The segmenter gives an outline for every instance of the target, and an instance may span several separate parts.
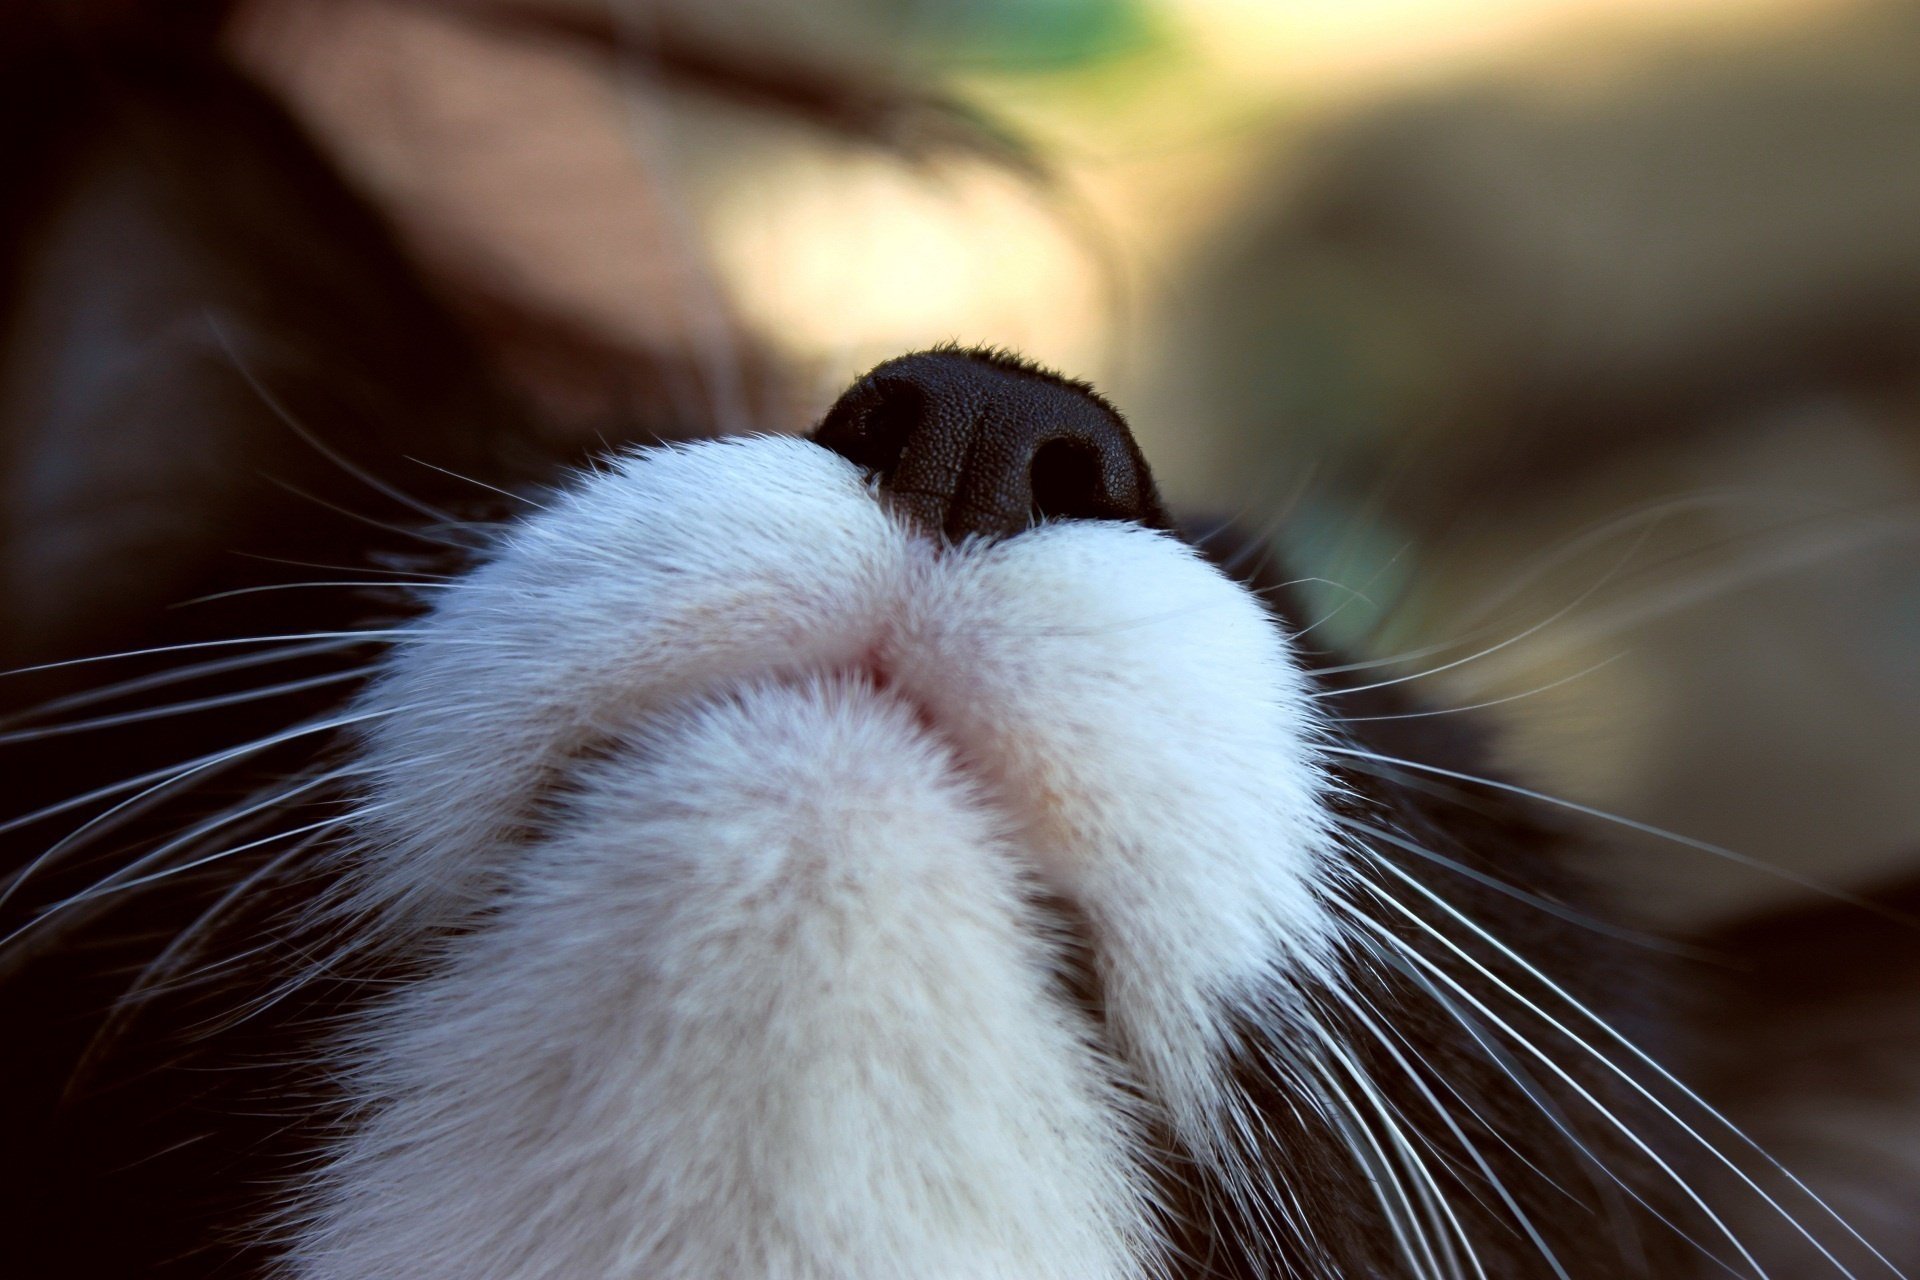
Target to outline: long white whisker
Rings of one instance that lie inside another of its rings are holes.
[[[391,806],[382,804],[357,807],[349,812],[338,814],[235,846],[230,846],[174,866],[164,868],[130,879],[90,889],[51,908],[39,920],[58,911],[87,901],[155,883],[287,838],[334,829],[354,823],[366,815]]]
[[[330,673],[276,684],[118,714],[0,733],[0,746],[15,744],[188,714],[204,710],[252,702],[366,678],[366,672],[356,671]]]
[[[1238,1210],[1259,1230],[1270,1253],[1278,1254],[1283,1233],[1299,1243],[1323,1278],[1330,1262],[1294,1189],[1262,1175],[1259,1188],[1246,1186],[1245,1171],[1256,1163],[1252,1158],[1226,1157],[1224,1185]],[[1281,1145],[1266,1115],[1257,1109],[1230,1104],[1222,1122],[1242,1153],[1258,1152]],[[1285,1096],[1305,1098],[1329,1126],[1337,1128],[1323,1099],[1290,1069],[1278,1067],[1292,1087]],[[1216,1134],[1210,1145],[1217,1157],[1233,1149]]]
[[[317,833],[278,853],[240,879],[173,938],[157,956],[146,964],[116,1001],[69,1073],[69,1088],[88,1075],[92,1067],[111,1046],[141,1000],[167,982],[174,971],[193,957],[203,940],[221,918],[296,859],[310,850],[323,833]]]
[[[1253,1155],[1238,1161],[1228,1187],[1241,1211],[1257,1218],[1271,1239],[1277,1240],[1282,1226],[1306,1251],[1323,1280],[1338,1280],[1329,1257],[1296,1190],[1281,1179],[1271,1177]],[[1299,1108],[1303,1102],[1321,1123],[1341,1134],[1364,1173],[1366,1166],[1362,1153],[1354,1149],[1349,1131],[1351,1104],[1343,1095],[1337,1101],[1294,1066],[1275,1058],[1271,1044],[1261,1044],[1259,1058],[1284,1086],[1282,1093],[1297,1125],[1308,1125]],[[1246,1154],[1276,1149],[1283,1145],[1264,1112],[1251,1106],[1229,1105],[1227,1119]],[[1369,1174],[1369,1181],[1400,1240],[1392,1205],[1385,1200],[1383,1185]],[[1323,1080],[1327,1077],[1323,1064],[1314,1064],[1313,1074]],[[1284,1224],[1274,1224],[1272,1205],[1278,1210]],[[1417,1266],[1417,1259],[1403,1250],[1411,1265]],[[1249,1186],[1249,1174],[1258,1180],[1259,1186]]]
[[[1524,691],[1465,705],[1400,713],[1360,716],[1344,716],[1334,718],[1344,724],[1421,719],[1475,712],[1537,696],[1582,679],[1612,664],[1625,656],[1624,651],[1612,655],[1581,670]]]
[[[1789,1211],[1742,1168],[1636,1078],[1585,1039],[1478,961],[1431,924],[1380,887],[1374,886],[1376,898],[1437,941],[1459,959],[1608,1070],[1649,1103],[1737,1177],[1843,1275],[1851,1278],[1853,1273]],[[1550,989],[1592,1021],[1610,1031],[1605,1022],[1558,987],[1548,983]],[[1692,1096],[1683,1086],[1649,1060],[1649,1064],[1666,1079]],[[1410,879],[1382,858],[1379,863],[1402,879]],[[1843,1228],[1851,1230],[1844,1221],[1833,1215]],[[1631,1050],[1631,1044],[1623,1037],[1616,1037]],[[1485,931],[1476,929],[1476,933],[1485,938]],[[1873,1247],[1861,1240],[1870,1251]]]
[[[1905,514],[1860,521],[1862,528],[1834,533],[1823,540],[1798,540],[1768,556],[1755,556],[1731,564],[1717,574],[1705,574],[1662,585],[1615,604],[1555,633],[1552,643],[1569,650],[1600,642],[1625,630],[1735,592],[1784,573],[1883,544],[1920,536],[1920,522]]]
[[[1,951],[51,919],[84,903],[173,877],[283,839],[341,827],[356,820],[363,811],[356,810],[220,850],[172,867],[164,868],[133,879],[120,881],[110,886],[92,888],[53,905],[32,920],[0,938]]]
[[[1395,831],[1345,815],[1336,815],[1334,820],[1337,825],[1356,834],[1383,841],[1474,882],[1568,922],[1602,935],[1633,945],[1668,954],[1705,958],[1708,952],[1612,923],[1557,901],[1529,891],[1422,845]]]
[[[435,471],[447,476],[492,492],[544,512],[552,509],[546,505],[525,494],[519,493],[491,484],[412,455],[405,455],[408,461]]]
[[[1347,688],[1319,691],[1313,696],[1322,698],[1345,696],[1396,686],[1437,675],[1485,658],[1519,643],[1562,620],[1578,609],[1608,584],[1638,553],[1651,531],[1650,525],[1608,570],[1568,602],[1541,620],[1517,633],[1465,656],[1416,672]]]
[[[1256,1188],[1242,1185],[1236,1170],[1235,1181],[1227,1188],[1234,1204],[1248,1224],[1247,1229],[1270,1255],[1279,1253],[1281,1239],[1290,1237],[1304,1243],[1314,1239],[1296,1194],[1290,1190],[1266,1185]],[[1261,1148],[1248,1123],[1248,1117],[1237,1108],[1231,1122],[1244,1150],[1256,1151]],[[1263,1117],[1255,1113],[1252,1117],[1270,1137],[1271,1131]],[[1319,1257],[1315,1263],[1324,1268],[1324,1257]],[[1216,1217],[1209,1205],[1210,1218]]]
[[[327,732],[400,712],[410,708],[388,708],[311,722],[232,748],[150,774],[129,783],[115,784],[0,826],[0,833],[93,798],[103,798],[138,785],[146,778],[160,778],[158,782],[96,815],[42,851],[15,875],[0,893],[0,906],[4,906],[20,886],[89,833],[101,831],[118,814],[124,814],[144,800],[161,797],[194,776],[249,757],[286,742],[317,733]]]
[[[1627,1195],[1690,1246],[1737,1280],[1749,1280],[1650,1202],[1620,1176],[1577,1134],[1552,1100],[1499,1044],[1483,1032],[1477,1020],[1423,973],[1399,960],[1375,939],[1365,938],[1358,940],[1429,995],[1463,1029],[1487,1057],[1526,1096],[1557,1131],[1584,1157],[1589,1167],[1605,1176],[1610,1184]],[[1394,951],[1404,951],[1396,938]]]
[[[1405,1050],[1427,1065],[1434,1081],[1471,1117],[1537,1178],[1574,1204],[1586,1207],[1575,1194],[1501,1132],[1500,1127],[1488,1119],[1441,1070],[1432,1066],[1430,1059],[1417,1048],[1405,1033],[1394,1027],[1390,1016],[1380,1011],[1378,1005],[1362,994],[1357,996],[1363,1006],[1372,1011],[1385,1033],[1394,1037]]]
[[[1371,1002],[1356,998],[1335,983],[1328,992],[1369,1032],[1400,1068],[1402,1077],[1412,1084],[1487,1180],[1491,1187],[1560,1280],[1570,1280],[1563,1266],[1527,1215],[1479,1150],[1428,1086],[1423,1076],[1395,1045],[1398,1034],[1389,1035],[1385,1026],[1369,1012]],[[1469,1242],[1466,1246],[1478,1272],[1485,1275]]]
[[[1264,597],[1292,587],[1308,584],[1318,584],[1338,590],[1351,599],[1356,598],[1365,601],[1370,604],[1375,603],[1363,594],[1363,588],[1356,588],[1329,578],[1318,576],[1302,576],[1266,587],[1255,589],[1249,588],[1249,594]],[[1295,634],[1305,634],[1304,630]]]
[[[1219,565],[1220,571],[1230,578],[1253,578],[1263,572],[1278,553],[1272,541],[1292,515],[1291,505],[1274,512],[1259,529],[1246,539],[1238,550]]]
[[[1901,1276],[1899,1269],[1788,1168],[1632,1040],[1578,1000],[1537,967],[1391,862],[1376,856],[1377,865],[1411,887],[1527,973],[1694,1104],[1785,1177],[1888,1269]],[[1832,1262],[1832,1256],[1793,1218],[1732,1162],[1722,1155],[1722,1161],[1761,1195]],[[1445,941],[1444,936],[1391,897],[1388,901],[1410,915],[1436,937]],[[1591,1047],[1589,1051],[1639,1088],[1631,1078]],[[1522,999],[1510,986],[1495,978],[1515,999]],[[1695,1136],[1698,1141],[1714,1150],[1704,1137]]]
[[[162,788],[187,779],[201,765],[215,764],[242,757],[235,755],[235,749],[229,748],[155,770],[78,794],[0,823],[0,835],[19,829],[100,800],[155,783],[161,784],[142,794],[164,797]],[[25,871],[15,874],[14,880],[24,877]],[[4,904],[5,894],[0,892],[0,904]]]
[[[1655,499],[1633,509],[1594,522],[1533,557],[1499,587],[1468,608],[1463,621],[1470,625],[1488,617],[1558,566],[1644,521],[1650,530],[1674,514],[1730,506],[1743,495],[1757,505],[1769,497],[1760,493],[1743,494],[1733,489],[1705,489],[1680,494],[1664,499]]]
[[[1349,1150],[1365,1169],[1372,1165],[1368,1178],[1387,1220],[1400,1254],[1418,1275],[1435,1278],[1439,1267],[1426,1224],[1421,1220],[1403,1183],[1396,1162],[1390,1159],[1352,1102],[1324,1064],[1315,1060],[1314,1067],[1328,1088],[1322,1091],[1325,1097],[1340,1104],[1330,1115],[1346,1122],[1338,1125]],[[1363,1159],[1370,1151],[1371,1161]]]
[[[61,660],[16,668],[0,673],[0,678],[38,673],[96,663],[244,645],[331,640],[350,642],[418,638],[421,633],[415,628],[394,628],[353,631],[314,632],[245,637],[231,637],[190,642]]]
[[[1394,554],[1379,565],[1361,585],[1359,590],[1347,589],[1350,593],[1347,598],[1317,619],[1292,634],[1296,640],[1335,620],[1358,600],[1364,600],[1370,605],[1375,603],[1364,592],[1369,590],[1397,564],[1412,548],[1414,543],[1408,540]]]
[[[181,602],[171,607],[182,608],[235,598],[273,592],[310,589],[366,589],[392,591],[448,590],[457,588],[460,584],[457,580],[425,581],[331,580],[263,584],[226,590],[196,597]]]
[[[1722,489],[1696,491],[1652,502],[1590,525],[1531,557],[1498,589],[1468,608],[1457,623],[1464,629],[1452,638],[1395,654],[1322,669],[1327,675],[1396,666],[1415,661],[1464,645],[1493,628],[1491,622],[1483,622],[1497,609],[1521,595],[1531,585],[1555,567],[1645,520],[1650,526],[1676,513],[1726,504],[1743,495],[1739,491]],[[1746,495],[1759,502],[1767,494]]]
[[[398,585],[416,584],[427,581],[455,581],[461,575],[436,573],[418,569],[388,569],[368,564],[346,565],[315,562],[243,552],[233,552],[239,557],[264,563],[339,573],[359,573],[374,574],[399,579]]]
[[[79,794],[1,823],[0,834],[28,826],[90,803],[157,782],[162,786],[187,779],[195,765],[214,763],[230,758],[228,751],[222,751],[159,769]],[[10,880],[10,884],[22,878],[30,871],[30,867],[18,873]],[[5,893],[0,891],[0,905],[4,905]],[[157,787],[145,794],[150,795],[161,788]]]
[[[1614,824],[1719,857],[1810,890],[1830,899],[1865,910],[1911,928],[1920,929],[1920,920],[1879,903],[1733,849],[1574,801],[1508,782],[1417,761],[1329,743],[1320,749],[1331,754],[1434,775],[1514,794]]]
[[[1753,582],[1812,563],[1920,532],[1920,527],[1906,513],[1863,522],[1868,526],[1850,533],[1843,531],[1815,544],[1799,538],[1783,550],[1768,556],[1753,556],[1724,568],[1719,574],[1703,574],[1666,583],[1597,612],[1591,618],[1555,628],[1552,643],[1566,650],[1598,642],[1633,626],[1715,598]],[[1392,655],[1321,668],[1324,675],[1398,666],[1449,651],[1492,629],[1490,624],[1472,625],[1453,638]],[[1472,611],[1469,620],[1486,616],[1494,607],[1518,595],[1522,587],[1516,583]],[[1558,552],[1549,563],[1522,574],[1522,584],[1568,556]],[[1706,505],[1682,501],[1651,509],[1651,514],[1663,515],[1684,505]]]
[[[248,654],[187,665],[54,698],[10,714],[0,717],[0,729],[48,717],[54,714],[213,675],[291,660],[348,647],[342,642],[328,641],[303,645],[291,645],[282,650]]]
[[[1283,1235],[1299,1244],[1320,1280],[1335,1280],[1330,1271],[1331,1262],[1294,1188],[1272,1177],[1259,1153],[1284,1147],[1267,1114],[1229,1095],[1222,1114],[1207,1117],[1209,1130],[1200,1140],[1206,1163],[1216,1169],[1235,1208],[1259,1231],[1271,1254],[1278,1255]],[[1247,1047],[1284,1085],[1279,1092],[1299,1125],[1307,1124],[1299,1109],[1303,1102],[1329,1128],[1345,1133],[1338,1107],[1289,1063],[1276,1060],[1272,1043],[1254,1040]],[[1383,1211],[1392,1214],[1392,1208],[1383,1202]]]
[[[458,551],[471,553],[479,549],[477,545],[438,535],[426,529],[382,520],[347,506],[322,497],[276,476],[265,475],[264,480],[303,500],[369,527],[410,539]]]
[[[1396,1107],[1383,1095],[1347,1046],[1339,1042],[1316,1020],[1316,1033],[1327,1042],[1327,1049],[1368,1095],[1371,1103],[1416,1173],[1430,1216],[1437,1209],[1472,1265],[1474,1273],[1487,1280],[1472,1242],[1426,1162],[1408,1140]],[[1461,1275],[1458,1258],[1449,1244],[1448,1251],[1449,1271]],[[1416,1073],[1408,1068],[1408,1078],[1424,1091]],[[1451,1118],[1435,1105],[1436,1110],[1451,1127]]]
[[[241,356],[220,318],[210,309],[205,309],[203,318],[229,362],[240,375],[249,388],[281,423],[343,472],[364,483],[377,492],[431,519],[458,528],[463,522],[399,490],[344,457],[302,424],[273,390],[264,383]]]
[[[149,850],[67,900],[76,904],[101,895],[124,884],[143,882],[145,868],[161,863],[172,853],[192,846],[207,836],[273,810],[289,801],[358,772],[354,767],[343,767],[304,779],[297,784],[212,816]]]
[[[199,942],[218,920],[294,860],[308,851],[317,843],[319,833],[315,833],[315,838],[299,842],[262,863],[234,884],[174,937],[163,950],[147,963],[119,999],[122,1006],[128,1005],[167,980],[172,970],[191,957]]]
[[[1440,981],[1570,1088],[1660,1170],[1713,1224],[1762,1279],[1766,1280],[1768,1274],[1734,1232],[1687,1181],[1636,1132],[1541,1049],[1436,964],[1406,944],[1379,923],[1356,911],[1349,918],[1370,932],[1387,947]],[[1585,1043],[1522,998],[1522,1004],[1579,1046]],[[1375,885],[1375,896],[1404,911],[1404,907]],[[1636,1083],[1609,1060],[1596,1054],[1603,1063],[1612,1067],[1631,1083]]]

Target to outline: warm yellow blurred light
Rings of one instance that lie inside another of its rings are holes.
[[[1099,282],[1084,247],[1076,246],[1044,203],[1004,174],[967,166],[942,170],[936,178],[869,154],[815,152],[746,173],[725,191],[710,215],[708,230],[719,263],[756,328],[775,335],[833,383],[900,349],[951,340],[1012,346],[1050,364],[1081,369],[1093,360],[1106,323]]]
[[[1442,73],[1458,61],[1516,44],[1609,28],[1645,30],[1648,26],[1720,21],[1747,22],[1770,15],[1806,12],[1832,0],[1166,0],[1162,10],[1221,69],[1247,80],[1285,81],[1320,89],[1376,77]]]
[[[1306,119],[1413,79],[1450,76],[1536,49],[1544,66],[1593,67],[1552,56],[1568,47],[1596,50],[1653,30],[1719,25],[1752,28],[1841,0],[1161,0],[1171,41],[1154,53],[1083,73],[990,76],[969,87],[1040,140],[1067,140],[1048,157],[1082,196],[1134,289],[1169,272],[1194,234],[1251,187],[1267,181],[1270,144]],[[706,208],[705,224],[722,271],[751,321],[833,381],[902,348],[948,339],[1002,343],[1126,389],[1128,358],[1114,364],[1115,343],[1135,350],[1153,336],[1126,332],[1087,244],[1063,228],[1059,210],[990,168],[940,163],[929,172],[865,153],[802,148],[736,169]]]

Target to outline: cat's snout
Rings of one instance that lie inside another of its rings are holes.
[[[1039,518],[1111,519],[1162,527],[1167,523],[1149,469],[1122,416],[1089,387],[996,352],[941,349],[896,358],[876,367],[841,396],[816,430],[814,440],[875,473],[899,512],[928,531],[956,541],[968,536],[1001,537],[1017,533]]]

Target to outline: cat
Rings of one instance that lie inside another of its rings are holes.
[[[203,38],[120,26],[22,22],[14,93],[51,110],[8,157],[22,175],[4,375],[7,619],[0,924],[7,1274],[354,1277],[1555,1277],[1899,1275],[1920,1245],[1903,1214],[1913,1090],[1898,1008],[1915,988],[1901,901],[1820,906],[1675,951],[1618,923],[1565,803],[1497,773],[1470,718],[1434,715],[1385,667],[1320,649],[1313,616],[1256,537],[1166,509],[1121,410],[1088,385],[995,348],[948,346],[886,360],[848,388],[807,434],[668,439],[641,424],[589,457],[548,432],[374,210],[276,103]],[[1840,1045],[1880,1073],[1821,1070]]]

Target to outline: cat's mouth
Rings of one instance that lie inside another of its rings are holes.
[[[420,1244],[417,1223],[449,1223],[439,1256],[474,1259],[538,1230],[526,1205],[637,1187],[663,1240],[693,1231],[715,1249],[691,1274],[816,1274],[809,1266],[735,1266],[728,1241],[779,1234],[760,1206],[817,1193],[794,1169],[860,1164],[867,1174],[835,1184],[928,1199],[908,1206],[815,1205],[832,1230],[912,1231],[910,1252],[1005,1241],[1008,1274],[1124,1275],[1153,1226],[1141,1196],[1141,1123],[1165,1126],[1196,1153],[1212,1144],[1233,1003],[1328,963],[1336,945],[1325,897],[1334,868],[1312,698],[1284,635],[1260,602],[1168,532],[1125,426],[1101,403],[989,358],[985,391],[943,354],[856,387],[814,441],[764,437],[642,451],[546,501],[425,618],[363,701],[368,804],[351,878],[359,909],[392,935],[436,935],[439,961],[365,1028],[364,1128],[335,1152],[312,1242],[354,1258],[339,1274],[391,1274]],[[601,1240],[556,1273],[604,1274],[607,1257],[666,1257]],[[1102,1019],[1077,1008],[1059,978],[1082,964],[1103,992]],[[515,1201],[532,1166],[565,1184]],[[1062,919],[1076,922],[1087,953],[1066,964]],[[570,1220],[570,1242],[613,1227]],[[949,419],[968,429],[926,436],[918,426]]]
[[[1276,621],[1256,599],[1168,532],[1139,452],[1116,413],[1086,391],[999,358],[933,353],[884,364],[841,399],[813,441],[768,436],[649,449],[548,498],[537,513],[504,532],[493,558],[442,596],[363,701],[369,802],[352,883],[363,915],[401,933],[457,927],[514,892],[524,870],[614,796],[671,806],[729,777],[783,777],[739,800],[770,813],[863,788],[829,746],[836,723],[877,757],[918,758],[1019,876],[1034,880],[1109,939],[1105,967],[1138,965],[1217,992],[1266,978],[1282,953],[1306,964],[1329,945],[1321,894],[1331,864],[1313,697]],[[813,723],[821,741],[782,760],[760,759],[764,745],[792,740],[794,721]],[[1062,480],[1061,449],[1080,461],[1079,480]],[[736,738],[701,736],[719,722],[736,723]],[[874,792],[878,809],[916,785]],[[663,759],[688,772],[655,776]]]

